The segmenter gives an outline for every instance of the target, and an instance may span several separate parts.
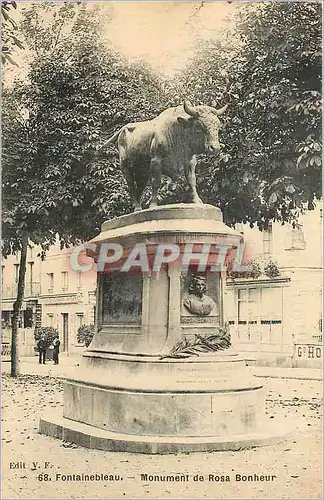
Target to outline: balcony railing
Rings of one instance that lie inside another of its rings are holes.
[[[25,298],[36,297],[40,295],[40,282],[34,282],[30,283],[26,283],[25,285],[24,296]],[[2,298],[5,299],[15,299],[17,295],[17,283],[16,283],[12,285],[3,285],[2,290]]]

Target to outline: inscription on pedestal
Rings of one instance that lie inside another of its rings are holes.
[[[142,296],[142,275],[132,275],[124,273],[111,273],[103,276],[103,281],[102,324],[114,324],[118,323],[123,324],[141,324]]]
[[[195,380],[176,380],[176,383],[187,384],[193,384],[197,385],[197,381]],[[207,379],[203,380],[199,380],[199,384],[206,385],[208,385],[214,382],[212,379],[207,380]]]
[[[186,324],[203,324],[207,323],[212,324],[219,324],[219,316],[206,317],[186,316],[181,316],[181,323]]]

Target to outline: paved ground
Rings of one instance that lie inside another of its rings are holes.
[[[66,369],[78,361],[69,359],[65,361],[58,367],[51,365],[39,366],[35,362],[27,362],[30,372],[35,371],[36,375],[27,374],[15,379],[3,374],[2,452],[2,499],[58,499],[93,498],[108,499],[131,498],[185,498],[236,499],[273,498],[278,499],[321,498],[321,469],[322,429],[321,382],[316,380],[306,380],[267,378],[263,379],[267,389],[267,417],[275,422],[281,419],[290,422],[292,433],[285,443],[236,452],[184,454],[162,456],[140,455],[125,453],[110,453],[77,447],[59,440],[38,434],[39,417],[46,408],[60,409],[62,405],[62,381],[51,374],[62,375]],[[90,482],[84,481],[75,482],[60,480],[65,474],[101,474],[112,475],[111,480]],[[141,474],[155,475],[188,474],[188,482],[165,482],[141,480]],[[260,482],[250,482],[236,481],[236,474],[247,475],[264,475],[275,476],[272,481]],[[203,481],[193,481],[196,474],[203,477]],[[18,464],[27,468],[12,468]],[[215,480],[209,480],[209,475],[213,475]],[[227,475],[231,481],[226,482]]]
[[[54,365],[52,361],[46,361],[45,365],[38,363],[38,357],[25,357],[21,359],[20,364],[20,373],[22,374],[46,376],[57,377],[63,377],[67,374],[70,369],[78,366],[81,361],[81,357],[76,355],[69,356],[61,355],[60,358],[60,365]],[[10,373],[11,363],[7,361],[2,363],[2,373]]]
[[[20,373],[32,375],[32,374],[44,376],[63,377],[68,373],[70,369],[78,366],[81,362],[81,355],[66,355],[64,354],[60,356],[60,363],[58,366],[54,366],[52,362],[47,361],[45,365],[39,365],[37,356],[33,357],[23,357],[20,363]],[[253,370],[256,376],[264,378],[284,378],[304,380],[323,380],[323,370],[319,368],[291,368],[269,367],[255,366]],[[10,373],[10,361],[2,362],[2,373]]]

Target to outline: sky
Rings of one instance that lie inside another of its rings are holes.
[[[136,1],[103,1],[101,2],[87,2],[91,5],[98,3],[108,10],[112,9],[112,17],[111,22],[107,23],[106,40],[110,43],[120,52],[132,60],[142,59],[150,63],[157,72],[172,77],[183,68],[193,52],[194,43],[201,39],[216,38],[220,36],[220,30],[228,25],[226,19],[236,9],[235,3],[221,2],[164,1],[158,2],[144,1],[140,2]],[[21,69],[10,68],[6,76],[10,80],[19,73],[26,72],[27,67],[25,55],[23,51],[15,57]],[[19,2],[17,11],[14,16],[18,21],[20,17],[20,9],[37,1],[32,2]]]
[[[234,10],[235,6],[226,2],[181,2],[117,2],[113,4],[113,18],[111,23],[107,28],[107,37],[119,51],[134,59],[144,59],[160,72],[171,75],[182,69],[192,52],[194,42],[200,38],[214,38],[219,36],[220,29],[226,25],[226,17]]]

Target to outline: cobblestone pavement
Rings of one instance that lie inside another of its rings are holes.
[[[86,499],[94,498],[109,499],[132,498],[186,498],[237,499],[272,498],[276,499],[321,498],[321,471],[322,429],[321,382],[313,380],[277,379],[263,379],[267,389],[267,417],[275,422],[281,418],[291,424],[292,433],[286,441],[280,444],[240,451],[167,455],[142,455],[126,453],[112,453],[81,448],[38,433],[39,417],[45,409],[51,408],[59,410],[62,406],[62,381],[51,376],[23,375],[15,380],[3,373],[2,382],[2,499]],[[65,474],[111,474],[110,480],[98,481],[63,481]],[[188,475],[188,481],[174,482],[151,481],[147,479],[141,480],[141,474],[154,475],[164,475],[179,474]],[[270,481],[235,481],[238,474],[276,476]],[[203,477],[203,481],[193,481],[196,474]],[[222,481],[220,476],[229,476],[230,482]],[[19,464],[27,468],[12,468]]]

